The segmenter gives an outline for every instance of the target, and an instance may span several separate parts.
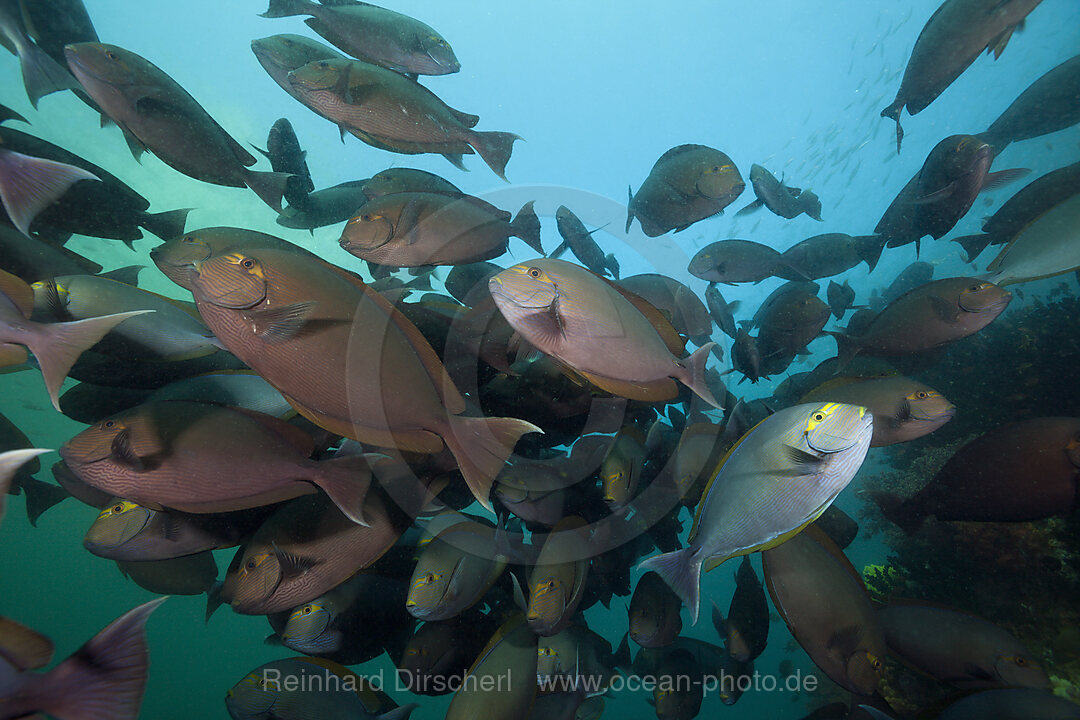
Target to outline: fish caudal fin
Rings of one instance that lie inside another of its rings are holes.
[[[110,624],[44,677],[41,686],[41,708],[51,715],[69,720],[137,720],[146,684],[149,660],[145,634],[145,625],[150,615],[166,598],[162,597],[134,608]]]
[[[38,213],[56,201],[75,183],[81,180],[100,180],[97,176],[81,168],[67,164],[26,155],[12,151],[0,150],[0,198],[13,224],[24,234],[28,234],[29,227]]]
[[[879,116],[893,119],[896,124],[896,137],[897,153],[900,154],[902,140],[904,136],[900,120],[901,114],[907,102],[897,98],[893,103],[882,110]]]
[[[709,342],[699,348],[687,358],[679,362],[685,366],[685,371],[677,377],[682,382],[704,401],[718,409],[722,408],[713,395],[706,381],[706,363],[710,354],[716,343]]]
[[[355,523],[366,526],[368,525],[363,513],[363,503],[371,483],[371,469],[363,456],[349,456],[336,458],[319,463],[318,472],[313,482],[326,493],[342,513]]]
[[[288,179],[293,176],[286,173],[259,171],[255,171],[244,169],[243,174],[245,184],[266,204],[280,214],[282,210],[281,201],[287,187]]]
[[[258,16],[265,18],[278,18],[309,14],[309,10],[314,4],[306,0],[270,0],[268,10]]]
[[[49,449],[24,449],[12,450],[0,454],[0,520],[2,520],[4,512],[4,505],[16,472],[23,464],[40,455],[51,451]],[[19,484],[27,492],[27,499],[28,515],[30,511],[30,490],[28,481],[24,480]],[[31,517],[32,525],[35,519]]]
[[[80,84],[68,70],[58,63],[36,44],[29,43],[18,52],[24,85],[31,104],[36,110],[40,97],[63,90],[81,88]]]
[[[882,235],[868,235],[864,236],[858,236],[854,239],[856,254],[868,265],[868,272],[872,272],[875,268],[880,258],[882,252],[888,239]]]
[[[534,201],[528,201],[520,210],[510,225],[512,234],[521,239],[531,248],[541,255],[545,255],[541,242],[541,225],[534,209]]]
[[[980,233],[952,238],[952,241],[961,245],[965,251],[967,263],[973,263],[978,256],[984,251],[991,241],[992,236],[986,233]]]
[[[680,598],[691,614],[692,624],[696,625],[698,619],[700,599],[700,576],[702,568],[702,561],[693,557],[693,547],[655,556],[642,561],[638,567],[643,570],[656,572]]]
[[[29,477],[21,480],[20,485],[26,496],[26,511],[31,526],[36,527],[37,520],[47,510],[70,496],[68,492],[61,487]]]
[[[824,333],[832,336],[836,340],[838,353],[836,371],[838,373],[842,372],[854,359],[856,355],[860,352],[862,347],[856,339],[843,333],[832,331],[823,331]]]
[[[910,503],[893,493],[880,491],[870,493],[871,499],[877,504],[883,515],[909,535],[915,533],[922,525],[926,519],[924,514],[920,512]]]
[[[443,440],[457,461],[460,471],[476,500],[488,510],[493,509],[489,497],[494,478],[501,470],[520,437],[531,432],[543,432],[540,428],[526,421],[514,418],[485,418],[450,416],[450,430],[442,435]]]
[[[118,324],[131,317],[148,313],[153,310],[139,310],[86,319],[78,321],[37,325],[32,337],[28,338],[27,345],[37,360],[53,405],[59,411],[59,389],[72,366],[81,354],[96,343]]]
[[[187,216],[192,208],[186,208],[158,213],[147,213],[140,223],[143,228],[162,240],[169,240],[183,235],[186,225]]]
[[[502,180],[507,181],[505,174],[505,168],[511,157],[513,142],[523,139],[514,133],[493,131],[483,132],[471,131],[467,141],[476,151],[495,174],[499,176]]]

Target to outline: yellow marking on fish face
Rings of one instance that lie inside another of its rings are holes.
[[[807,435],[811,432],[835,412],[839,405],[838,403],[827,403],[810,414],[805,431]],[[860,407],[860,416],[862,418],[865,408]]]
[[[551,657],[558,657],[558,652],[554,648],[548,647],[538,647],[537,653],[539,658],[540,657],[546,658]]]
[[[880,677],[883,673],[883,664],[880,658],[879,658],[868,650],[864,651],[866,657],[875,673]]]
[[[919,390],[906,396],[905,399],[909,401],[918,400],[924,400],[936,397],[940,397],[940,394],[935,391],[929,390]]]
[[[289,618],[290,623],[293,619],[298,619],[304,616],[308,616],[314,612],[323,611],[325,608],[321,605],[314,603],[310,603],[300,608],[299,608],[292,613]]]
[[[228,261],[238,266],[249,274],[265,280],[263,269],[261,263],[256,259],[237,252],[225,256]]]
[[[273,554],[265,551],[251,556],[239,570],[238,574],[241,579],[252,573],[265,563]]]
[[[437,35],[432,35],[427,36],[427,40],[441,47],[448,47],[448,43],[442,38]]]
[[[124,500],[113,504],[100,512],[97,519],[102,520],[114,515],[119,515],[134,509],[142,507],[137,504],[129,501]]]
[[[1005,655],[997,657],[1000,662],[1001,661],[1012,664],[1020,668],[1040,668],[1039,664],[1022,656],[1014,655]]]
[[[442,573],[429,572],[415,579],[410,591],[410,595],[414,592],[416,592],[423,588],[436,582],[444,575]]]

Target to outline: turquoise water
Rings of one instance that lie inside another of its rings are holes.
[[[938,3],[877,1],[620,3],[397,2],[391,8],[424,20],[449,40],[463,66],[459,74],[422,80],[451,106],[480,115],[479,129],[514,131],[526,140],[515,146],[505,185],[472,155],[463,174],[435,155],[402,156],[376,150],[350,137],[342,145],[336,128],[296,103],[266,75],[248,48],[251,39],[289,32],[313,36],[299,17],[273,20],[256,17],[266,6],[255,0],[130,3],[119,0],[85,0],[101,40],[140,53],[178,80],[241,144],[263,146],[273,120],[287,116],[296,130],[317,188],[367,177],[388,166],[416,167],[441,174],[468,192],[509,210],[536,198],[546,250],[558,244],[553,210],[566,203],[591,227],[612,223],[594,237],[620,260],[623,277],[645,271],[668,274],[703,294],[706,284],[686,273],[687,261],[699,248],[717,239],[743,236],[782,250],[817,232],[870,233],[885,208],[939,139],[949,134],[981,132],[1030,82],[1080,49],[1080,9],[1071,0],[1044,0],[998,61],[982,56],[924,112],[904,119],[904,153],[896,155],[893,123],[878,114],[892,100],[916,36]],[[63,658],[112,619],[151,596],[120,576],[113,563],[86,553],[80,540],[98,511],[68,499],[29,527],[19,498],[13,498],[0,533],[0,612],[49,635]],[[14,56],[0,55],[0,100],[29,118],[34,133],[103,166],[150,199],[152,212],[191,207],[187,228],[230,225],[268,232],[313,250],[331,262],[360,271],[364,265],[338,247],[339,225],[306,232],[283,228],[252,192],[197,182],[174,171],[149,154],[136,163],[115,128],[99,129],[97,115],[66,92],[45,97],[35,113],[25,98]],[[222,697],[249,669],[291,653],[262,644],[269,627],[264,619],[221,611],[205,626],[203,597],[173,597],[149,621],[152,668],[142,716],[152,720],[226,717]],[[727,212],[674,235],[646,239],[637,226],[623,234],[626,186],[638,187],[662,152],[681,143],[702,143],[728,153],[746,178],[753,162],[822,197],[824,223],[801,216],[789,222],[766,212],[736,219],[733,211],[753,199],[749,189]],[[57,447],[83,427],[52,410],[37,372],[0,375],[0,409],[40,447]],[[180,298],[182,292],[155,269],[147,254],[159,240],[148,234],[130,251],[116,241],[76,236],[67,246],[110,268],[144,263],[140,286]],[[1080,128],[1010,146],[995,162],[995,168],[1026,167],[1037,177],[1080,157]],[[701,717],[801,717],[804,708],[779,695],[756,694],[723,711],[717,698],[706,698]],[[916,257],[911,245],[886,252],[871,277],[862,265],[845,274],[863,297],[870,288],[883,286]],[[940,277],[973,273],[953,243],[926,241],[923,253]],[[813,666],[801,651],[787,654],[788,631],[774,622],[770,644],[757,666],[771,672],[785,656],[808,671]],[[626,628],[622,598],[608,611],[597,605],[586,614],[592,627],[616,644]],[[984,194],[952,233],[969,234],[1021,184]],[[620,694],[609,701],[606,717],[654,717],[641,695]],[[860,537],[848,553],[856,567],[884,561],[887,549],[879,539]],[[734,563],[707,577],[702,592],[725,606],[733,587]],[[783,281],[724,289],[725,297],[751,309]],[[853,492],[884,460],[872,457],[838,504],[854,516],[863,503]],[[808,370],[835,351],[832,339],[811,343],[812,356],[791,370]],[[443,717],[448,698],[422,698],[417,720]],[[499,265],[532,258],[532,251],[515,239]],[[736,392],[764,398],[784,376]],[[708,618],[686,633],[715,641]],[[386,655],[356,671],[391,670]],[[1030,285],[1028,302],[1058,280]],[[233,551],[216,553],[223,571]],[[398,692],[399,704],[415,699]]]

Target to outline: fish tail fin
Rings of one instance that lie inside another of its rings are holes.
[[[67,498],[69,494],[66,490],[56,485],[38,480],[31,476],[20,481],[20,486],[26,494],[26,511],[31,526],[36,527],[37,520],[45,511]]]
[[[872,272],[876,266],[887,241],[886,237],[882,235],[867,235],[855,237],[856,254],[868,265],[868,272]]]
[[[880,491],[870,493],[870,498],[877,504],[883,515],[909,535],[914,533],[921,527],[925,520],[925,515],[921,512],[912,503],[904,501],[900,496],[890,492]]]
[[[837,363],[836,372],[839,373],[847,368],[861,350],[861,346],[855,338],[843,333],[832,331],[823,331],[827,334],[832,336],[836,340],[837,346]]]
[[[655,556],[642,561],[639,565],[640,569],[657,573],[680,598],[691,614],[692,624],[696,625],[698,619],[700,600],[700,576],[702,568],[702,561],[693,557],[694,548],[685,548],[676,551]]]
[[[265,203],[280,214],[282,210],[281,201],[287,187],[288,179],[293,176],[287,173],[260,171],[255,171],[244,169],[243,174],[245,184]]]
[[[628,641],[629,635],[627,631],[623,636],[617,648],[612,657],[612,666],[621,669],[629,669],[632,664],[632,659]]]
[[[77,321],[37,325],[37,331],[28,340],[27,345],[36,358],[44,379],[52,404],[59,411],[59,389],[71,368],[82,353],[95,344],[118,324],[131,317],[148,313],[153,310],[140,310],[109,315]]]
[[[879,116],[893,119],[896,124],[896,137],[897,153],[900,154],[902,140],[904,135],[900,119],[902,111],[907,102],[897,98],[893,103],[882,110]]]
[[[455,167],[465,172],[469,171],[464,162],[462,153],[442,153],[443,157]]]
[[[630,206],[633,200],[633,194],[632,189],[628,184],[627,219],[625,225],[625,232],[629,232],[633,220],[635,216]]]
[[[208,624],[212,616],[221,605],[225,603],[222,594],[224,585],[222,580],[216,580],[207,591],[207,602],[204,617],[204,624]]]
[[[26,155],[12,151],[0,151],[0,198],[14,225],[24,234],[28,234],[29,227],[36,215],[61,197],[75,183],[81,180],[100,180],[97,176],[84,169],[64,163]]]
[[[710,341],[696,350],[687,358],[681,362],[685,367],[685,372],[678,378],[703,400],[719,410],[721,406],[714,397],[705,380],[706,363],[711,352],[716,343]]]
[[[187,215],[192,208],[184,208],[175,210],[157,213],[147,213],[140,224],[145,229],[162,240],[169,240],[182,235],[185,231]]]
[[[548,256],[552,258],[558,258],[562,256],[569,248],[568,242],[563,241]]]
[[[280,18],[307,14],[313,4],[307,0],[270,0],[268,10],[258,16],[265,18]]]
[[[985,233],[980,233],[952,238],[952,241],[956,242],[962,246],[965,252],[968,263],[973,263],[978,256],[982,253],[989,244],[992,236]]]
[[[712,606],[711,621],[716,632],[726,647],[728,635],[727,625],[723,613],[717,603],[713,599]]]
[[[58,91],[81,88],[81,86],[70,72],[51,57],[40,47],[33,43],[27,43],[26,47],[18,53],[24,85],[32,106],[36,109],[41,97]]]
[[[363,456],[347,456],[324,461],[319,463],[314,483],[325,492],[343,514],[356,523],[364,526],[368,525],[363,513],[363,503],[371,483],[371,469]]]
[[[469,138],[469,143],[497,176],[506,182],[505,169],[511,157],[513,142],[523,139],[514,133],[494,131],[483,132],[471,131]]]
[[[534,201],[530,201],[523,205],[511,223],[512,234],[521,239],[530,247],[541,255],[545,255],[541,242],[541,224],[534,210]]]
[[[499,473],[520,437],[531,432],[543,432],[540,428],[526,421],[514,418],[491,418],[451,416],[449,431],[442,434],[442,438],[458,463],[459,469],[476,500],[488,510],[493,509],[489,497],[495,476]]]
[[[605,256],[605,266],[611,274],[616,280],[619,280],[620,274],[620,266],[617,259],[613,253],[610,253]]]
[[[760,209],[764,205],[763,201],[759,199],[755,199],[755,200],[746,205],[735,213],[736,217],[741,217],[752,213]]]
[[[137,720],[145,688],[149,662],[145,631],[145,625],[150,615],[167,598],[161,597],[132,609],[110,624],[46,675],[42,682],[41,708],[51,715],[72,720]]]

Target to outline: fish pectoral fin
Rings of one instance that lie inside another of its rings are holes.
[[[986,49],[987,54],[993,54],[995,59],[998,59],[1004,51],[1014,31],[1023,26],[1023,20],[1021,23],[1009,27],[1004,30],[987,44]]]
[[[1023,177],[1032,171],[1027,168],[1011,168],[987,174],[979,191],[980,193],[985,191],[997,189],[1013,181]]]
[[[163,514],[160,524],[160,535],[162,539],[170,541],[175,541],[180,538],[183,525],[182,521],[177,516],[170,514]]]
[[[908,200],[907,204],[917,206],[931,204],[950,197],[960,186],[960,181],[955,181],[938,190],[928,194]]]
[[[756,199],[736,212],[736,217],[747,215],[760,209],[764,204],[761,199]]]
[[[281,568],[283,578],[289,578],[298,576],[323,562],[318,559],[305,557],[292,553],[281,550],[276,544],[272,544],[274,554]]]
[[[964,670],[966,677],[962,680],[978,679],[988,681],[997,681],[998,679],[988,670],[973,663],[969,662],[964,665]]]
[[[817,474],[822,463],[822,459],[816,455],[788,444],[782,444],[782,450],[788,460],[793,464],[799,475],[808,474]]]
[[[954,303],[950,303],[939,296],[934,295],[929,298],[934,311],[941,319],[949,323],[954,323],[958,318],[960,313],[960,309],[958,305]]]
[[[257,310],[251,310],[243,312],[243,318],[250,323],[255,334],[264,339],[276,342],[285,341],[295,336],[307,322],[318,302],[310,301]]]
[[[131,132],[121,125],[123,137],[133,157],[137,162],[141,162],[141,156],[147,149],[145,145]]]
[[[130,431],[126,428],[117,433],[111,444],[111,451],[112,459],[129,467],[138,472],[145,472],[148,468],[143,458],[138,455],[131,444]]]

